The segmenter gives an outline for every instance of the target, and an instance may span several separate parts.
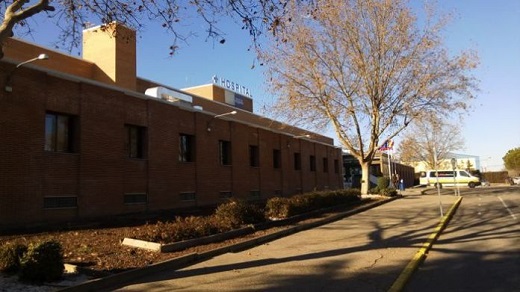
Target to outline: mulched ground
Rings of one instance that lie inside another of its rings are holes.
[[[64,262],[70,264],[76,265],[84,271],[96,277],[103,276],[145,266],[195,252],[207,251],[215,248],[228,245],[235,242],[260,236],[277,230],[273,229],[259,231],[245,236],[216,243],[192,247],[188,249],[176,252],[166,253],[155,252],[121,245],[121,243],[125,237],[132,237],[135,228],[142,228],[143,226],[91,229],[65,231],[47,232],[32,234],[20,234],[4,236],[0,236],[0,245],[8,243],[22,243],[26,245],[30,243],[39,242],[49,240],[55,240],[61,243],[64,251]]]
[[[76,265],[85,273],[92,277],[101,277],[120,272],[145,266],[192,253],[206,251],[275,232],[294,225],[275,227],[221,242],[192,247],[178,252],[160,253],[121,245],[121,243],[125,237],[131,237],[140,228],[146,228],[150,225],[144,224],[123,227],[101,228],[92,228],[77,230],[44,232],[31,234],[30,233],[6,235],[0,235],[0,245],[13,242],[26,244],[48,240],[55,240],[61,243],[64,251],[64,263]],[[303,224],[331,214],[323,214],[318,217],[306,219],[294,224]],[[354,206],[340,211],[356,208]]]

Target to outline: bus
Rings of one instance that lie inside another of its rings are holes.
[[[480,178],[472,175],[464,170],[441,170],[437,171],[433,170],[428,170],[420,173],[420,186],[433,186],[437,188],[437,183],[440,189],[444,186],[467,186],[473,188],[481,184]]]

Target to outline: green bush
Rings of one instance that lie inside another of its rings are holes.
[[[380,190],[379,187],[375,186],[377,187],[372,188],[368,190],[368,194],[380,194]]]
[[[60,279],[62,276],[64,268],[63,259],[63,250],[61,244],[58,242],[52,240],[34,244],[30,244],[27,251],[20,261],[19,279],[26,282],[39,283],[54,281]]]
[[[20,260],[23,256],[27,250],[27,246],[20,244],[5,244],[0,247],[0,272],[11,274],[18,272],[20,268]]]
[[[385,189],[388,188],[388,187],[390,183],[390,179],[387,177],[378,177],[377,180],[377,186],[379,190],[380,191]]]
[[[246,224],[252,224],[259,223],[265,221],[263,210],[254,204],[250,204],[244,201],[240,200],[231,200],[230,202],[219,205],[216,210],[214,215],[216,220],[224,226],[228,226],[232,228],[237,228],[242,226]]]

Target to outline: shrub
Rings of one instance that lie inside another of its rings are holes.
[[[303,194],[301,195],[296,195],[290,198],[290,203],[289,205],[287,217],[289,217],[307,212],[313,209],[312,200],[311,200],[314,195],[312,194]]]
[[[197,238],[231,230],[232,229],[228,224],[226,225],[216,219],[215,216],[189,216],[187,217],[178,217],[172,222],[162,222],[160,221],[154,224],[148,224],[140,230],[136,230],[132,235],[136,239],[161,243],[168,243],[175,242]]]
[[[20,244],[6,244],[0,247],[0,272],[11,274],[18,272],[20,268],[20,258],[22,258],[24,254],[27,250],[27,246]]]
[[[220,232],[229,230],[227,228],[221,229],[217,222],[215,222],[211,216],[190,216],[183,218],[179,218],[175,221],[175,225],[172,233],[173,241],[179,241],[201,237],[211,235]]]
[[[295,196],[288,198],[275,197],[268,200],[265,206],[265,212],[258,206],[244,201],[234,200],[224,204],[220,205],[212,216],[198,217],[193,216],[187,217],[177,217],[175,221],[166,223],[158,222],[155,224],[147,225],[141,229],[137,230],[132,234],[134,238],[149,241],[164,243],[168,243],[201,237],[232,230],[247,224],[253,224],[265,221],[265,218],[286,218],[306,212],[321,208],[344,204],[360,200],[360,191],[357,189],[341,189],[343,190],[315,192]]]
[[[394,188],[386,188],[382,190],[381,189],[380,193],[382,196],[393,197],[397,195],[397,190]]]
[[[361,197],[359,189],[343,189],[342,190],[328,191],[314,192],[295,196],[288,198],[282,198],[276,197],[268,200],[266,206],[266,216],[270,218],[286,218],[321,208],[330,207],[349,203],[359,201]]]
[[[277,197],[273,197],[275,198],[272,198],[267,201],[265,209],[266,217],[271,218],[286,218],[289,211],[290,202],[288,198]]]
[[[390,180],[388,177],[378,177],[377,180],[377,186],[379,190],[381,190],[385,189],[389,186]]]
[[[330,205],[343,204],[360,201],[361,197],[361,193],[359,189],[341,189],[328,193],[328,196],[332,196],[334,199],[333,203]]]
[[[368,190],[368,194],[380,194],[380,190],[379,187],[375,186],[377,187],[372,188]]]
[[[254,204],[250,204],[244,201],[240,200],[231,200],[230,202],[222,204],[217,208],[214,215],[217,222],[225,226],[228,226],[232,228],[237,228],[243,225],[248,224],[253,224],[263,222],[265,219],[264,215],[263,210]]]
[[[147,241],[156,242],[167,242],[171,241],[171,233],[170,229],[172,228],[172,224],[170,224],[160,221],[159,221],[154,224],[146,224],[143,229],[143,231],[137,230],[138,231],[132,235],[139,239]]]
[[[63,273],[64,268],[63,259],[63,250],[61,245],[59,242],[51,240],[40,243],[30,244],[27,251],[22,258],[20,262],[20,271],[19,276],[20,280],[35,283],[41,283],[47,281],[54,281],[60,279]]]

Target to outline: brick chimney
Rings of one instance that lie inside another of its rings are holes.
[[[87,29],[83,31],[83,59],[90,61],[96,64],[97,66],[93,73],[93,78],[99,81],[111,84],[135,91],[136,87],[136,32],[125,26],[114,22],[109,24],[99,26]]]

